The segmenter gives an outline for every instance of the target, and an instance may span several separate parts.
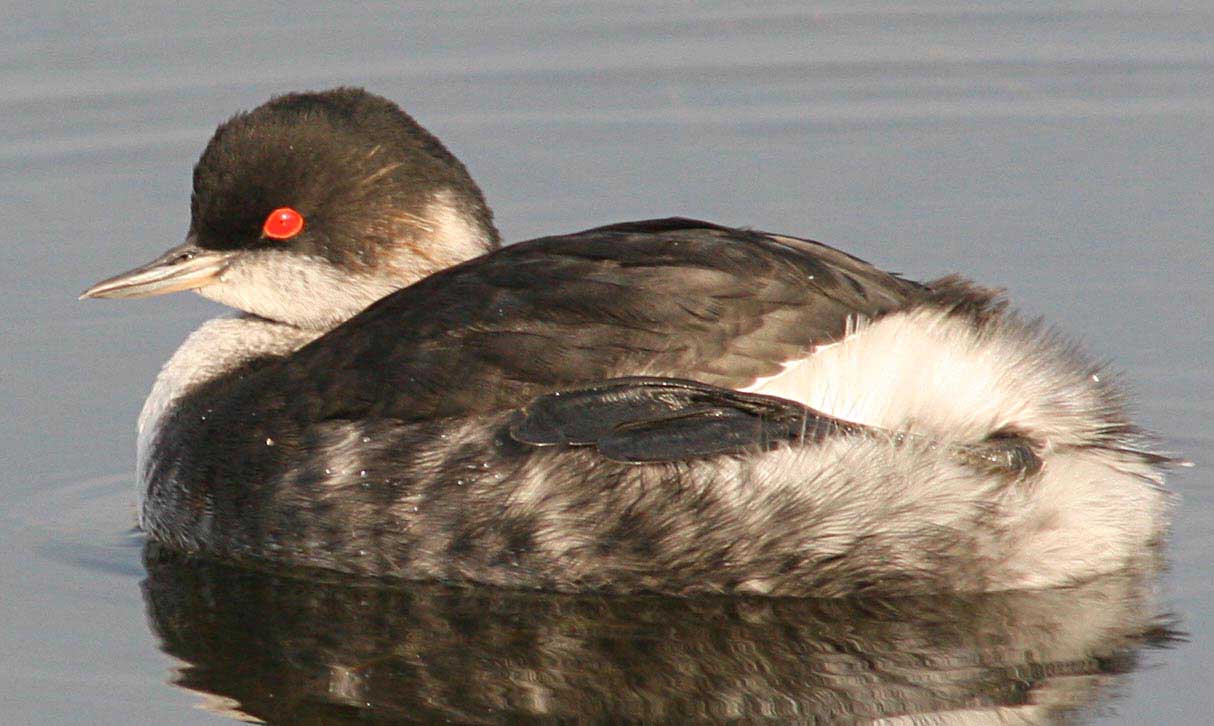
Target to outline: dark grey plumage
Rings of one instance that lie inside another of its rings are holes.
[[[1055,335],[1012,314],[994,293],[952,277],[921,286],[817,242],[683,219],[631,222],[497,248],[497,234],[478,188],[441,144],[394,105],[359,90],[285,96],[221,126],[196,169],[191,232],[183,251],[92,287],[86,295],[128,297],[191,288],[250,314],[206,324],[166,364],[141,417],[142,524],[151,537],[179,548],[237,560],[272,561],[370,575],[574,590],[830,595],[1046,587],[1133,565],[1161,538],[1166,519],[1158,456],[1144,453],[1116,388]],[[307,222],[287,239],[258,236],[259,221],[279,206],[292,206]]]
[[[682,372],[734,388],[779,370],[779,362],[810,346],[842,337],[849,315],[877,316],[931,293],[819,244],[795,246],[766,235],[686,220],[658,220],[521,243],[432,276],[389,297],[289,356],[251,361],[243,369],[198,387],[179,401],[156,441],[142,523],[153,537],[232,557],[277,558],[363,573],[481,580],[535,587],[669,590],[728,589],[747,574],[721,569],[731,550],[728,505],[717,512],[709,492],[690,491],[680,481],[690,463],[641,472],[578,450],[539,450],[518,443],[507,430],[516,412],[540,394],[636,372],[663,375]],[[540,531],[541,511],[508,512],[513,486],[551,470],[553,505],[572,526],[566,533]],[[803,577],[813,557],[775,562],[790,581]],[[670,562],[653,554],[678,541]],[[789,512],[788,523],[796,527],[806,513]],[[682,529],[663,534],[663,525],[675,519]],[[553,549],[539,544],[568,537],[573,539]],[[628,491],[625,481],[652,492]]]

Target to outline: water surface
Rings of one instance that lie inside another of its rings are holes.
[[[806,719],[808,713],[879,715],[978,703],[1015,709],[1057,697],[1095,723],[1206,723],[1212,705],[1214,504],[1208,467],[1214,447],[1214,344],[1208,332],[1214,301],[1214,11],[1202,3],[878,3],[632,6],[447,3],[334,10],[304,2],[272,11],[230,2],[192,8],[146,4],[10,6],[0,27],[0,279],[0,384],[4,469],[0,490],[0,709],[12,724],[225,723],[240,712],[320,724],[345,718],[492,721],[536,715]],[[191,296],[123,303],[76,303],[80,289],[181,241],[188,219],[189,169],[217,122],[278,92],[358,83],[400,102],[465,161],[485,192],[509,241],[625,219],[679,214],[814,237],[920,279],[956,270],[1003,287],[1030,313],[1046,315],[1117,367],[1135,393],[1139,419],[1199,466],[1169,480],[1180,496],[1166,572],[1158,581],[1108,584],[1080,593],[904,604],[604,601],[423,588],[369,593],[342,583],[304,584],[142,557],[142,540],[132,531],[133,422],[155,372],[189,330],[219,309]],[[1019,663],[984,638],[983,618],[1008,613],[1006,637],[1031,638],[1028,621],[1053,611],[1090,626],[1032,642],[1039,656]],[[1189,642],[1156,649],[1155,615],[1174,612]],[[330,623],[346,638],[317,643],[308,622]],[[1093,622],[1091,598],[1109,603],[1116,627]],[[890,701],[873,696],[891,673],[900,679]],[[841,671],[833,689],[814,690],[833,666]],[[748,661],[763,677],[737,678]],[[842,647],[833,661],[814,648]],[[291,696],[299,710],[272,710]],[[967,613],[970,629],[949,628]]]

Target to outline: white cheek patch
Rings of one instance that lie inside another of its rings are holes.
[[[426,216],[430,222],[435,241],[427,246],[436,256],[439,267],[427,273],[471,259],[491,251],[495,246],[486,231],[457,206],[457,196],[447,189],[436,194],[433,203],[427,207]]]
[[[340,270],[324,259],[278,250],[242,253],[221,276],[219,282],[197,289],[200,295],[220,303],[271,320],[280,321],[299,327],[326,330],[350,318],[377,300],[406,285],[410,280],[364,275]]]
[[[820,347],[803,359],[787,362],[782,373],[755,382],[746,391],[789,398],[840,419],[893,430],[913,431],[941,439],[973,441],[1003,429],[1012,429],[1052,443],[1080,443],[1097,431],[1110,404],[1092,369],[1050,332],[1012,317],[1000,318],[981,325],[961,316],[949,316],[939,310],[921,309],[886,316],[872,323],[863,323],[838,343]]]
[[[427,238],[411,242],[403,240],[378,251],[384,257],[374,268],[357,270],[340,267],[321,257],[304,255],[286,248],[246,251],[236,254],[217,282],[195,290],[202,296],[228,306],[268,319],[299,327],[327,330],[349,319],[376,301],[433,273],[490,251],[494,246],[484,229],[457,208],[454,195],[448,191],[438,192],[426,211],[425,218],[408,215],[408,224],[423,231]]]

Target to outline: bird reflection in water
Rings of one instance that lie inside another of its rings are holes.
[[[189,558],[149,544],[145,551],[147,609],[164,651],[184,662],[174,677],[176,685],[205,694],[205,706],[245,721],[291,724],[584,721],[596,722],[963,723],[1049,723],[1100,703],[1120,678],[1135,669],[1145,646],[1166,644],[1176,637],[1152,600],[1152,575],[1109,575],[1081,586],[1041,591],[883,599],[794,599],[567,595],[477,587],[359,582],[308,572],[306,577],[264,573]]]

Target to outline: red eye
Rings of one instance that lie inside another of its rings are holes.
[[[289,207],[281,207],[271,212],[263,224],[263,235],[271,239],[284,240],[295,236],[303,229],[304,223],[303,216],[297,211]]]

